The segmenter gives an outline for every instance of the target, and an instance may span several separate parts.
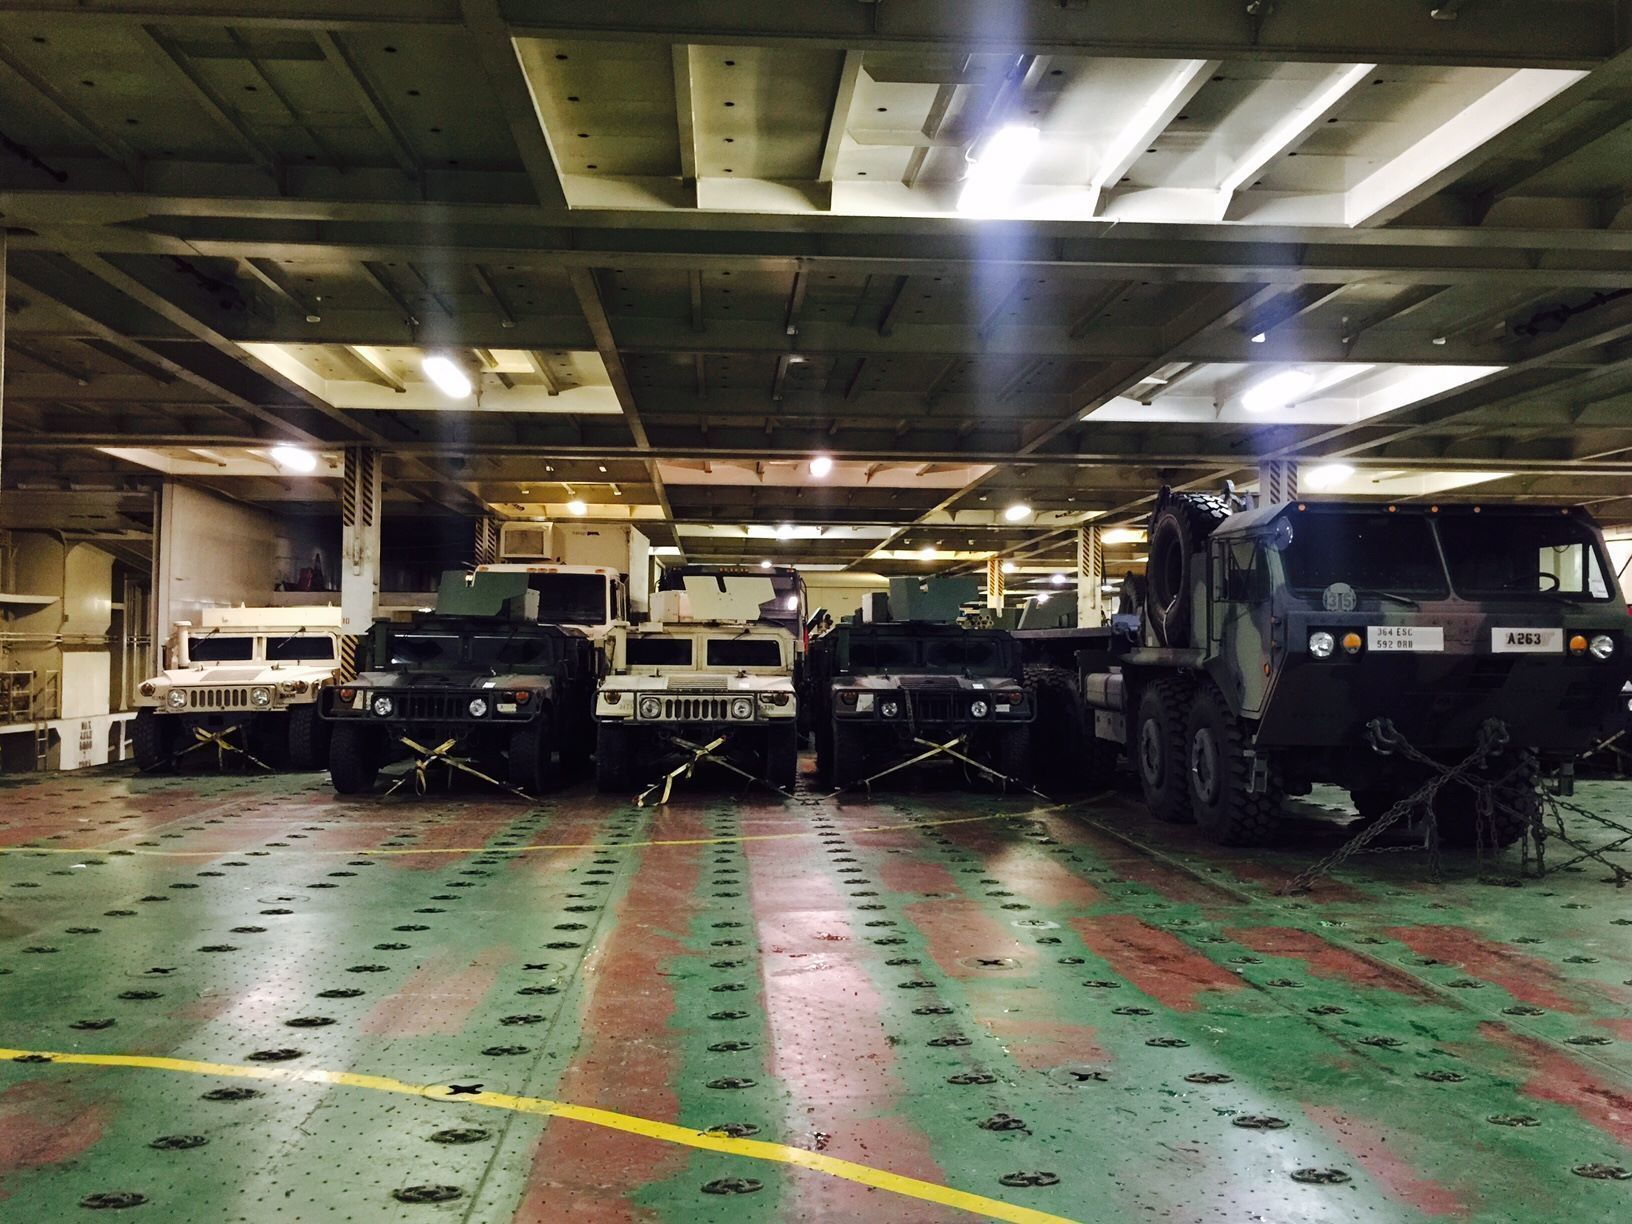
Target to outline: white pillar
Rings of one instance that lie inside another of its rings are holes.
[[[1006,594],[1006,576],[1003,571],[1001,557],[995,556],[988,558],[986,572],[986,603],[988,608],[999,611],[1003,608]]]
[[[1080,628],[1097,627],[1101,620],[1101,586],[1104,580],[1104,549],[1101,526],[1089,524],[1079,528],[1077,566],[1077,621]]]
[[[498,562],[499,527],[497,519],[489,514],[476,519],[474,527],[474,563],[480,565]]]
[[[341,494],[342,540],[341,607],[344,633],[356,637],[368,632],[376,616],[380,583],[380,529],[382,484],[378,450],[365,447],[348,447],[345,452]]]
[[[1265,460],[1259,463],[1259,505],[1276,505],[1296,500],[1298,496],[1298,463],[1292,460]]]

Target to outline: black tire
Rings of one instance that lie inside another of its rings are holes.
[[[1170,823],[1190,823],[1194,818],[1188,787],[1186,764],[1186,706],[1192,692],[1191,685],[1176,679],[1162,679],[1149,684],[1140,695],[1132,746],[1134,761],[1146,806],[1157,819]]]
[[[529,724],[513,731],[510,737],[507,763],[508,777],[511,784],[536,796],[553,790],[559,785],[561,775],[553,712],[546,706]]]
[[[995,747],[993,766],[1014,785],[1024,789],[1032,785],[1033,769],[1032,726],[1023,725],[998,731]]]
[[[765,780],[790,792],[797,783],[798,769],[799,729],[790,721],[789,726],[773,725],[767,729],[765,753]]]
[[[269,712],[249,715],[242,740],[237,741],[245,744],[250,754],[274,770],[287,768],[289,764],[288,751],[289,747],[288,714]]]
[[[825,782],[831,782],[831,763],[833,739],[833,730],[831,720],[822,720],[817,723],[812,730],[815,754],[815,763],[817,775]]]
[[[1189,493],[1174,494],[1164,490],[1149,524],[1149,560],[1147,566],[1148,616],[1160,644],[1176,647],[1189,645],[1190,595],[1195,558],[1214,529],[1230,515],[1231,507],[1225,498],[1218,495]]]
[[[131,727],[131,740],[134,759],[138,769],[144,772],[159,772],[172,768],[177,727],[173,717],[161,716],[154,709],[144,708],[137,712]]]
[[[1272,768],[1265,791],[1252,792],[1252,765],[1246,755],[1248,736],[1244,724],[1231,713],[1218,689],[1208,682],[1195,695],[1187,722],[1185,775],[1194,818],[1199,830],[1211,841],[1226,846],[1255,846],[1267,844],[1274,836],[1282,800],[1282,790],[1277,772]]]
[[[619,723],[609,721],[598,723],[595,758],[597,789],[602,793],[612,793],[629,790],[631,784],[631,736],[629,731]]]
[[[865,759],[859,728],[848,726],[834,721],[831,728],[829,759],[829,782],[835,788],[841,790],[864,778]]]
[[[1538,779],[1533,765],[1520,765],[1513,757],[1499,760],[1485,771],[1487,778],[1498,779],[1513,774],[1510,784],[1497,790],[1488,824],[1482,830],[1477,809],[1477,795],[1470,787],[1453,782],[1441,788],[1434,804],[1441,844],[1454,849],[1503,849],[1517,842],[1540,816],[1541,806]]]
[[[1092,712],[1082,701],[1076,674],[1066,669],[1043,665],[1026,667],[1023,679],[1036,717],[1030,725],[1031,779],[1052,794],[1103,789],[1113,783],[1117,751],[1115,745],[1094,738]]]
[[[331,724],[320,718],[317,702],[292,707],[288,714],[287,741],[287,764],[290,769],[298,771],[323,770],[327,765]]]
[[[337,793],[343,795],[365,794],[373,790],[382,762],[383,754],[375,728],[340,721],[334,727],[330,738],[328,767],[332,785]]]

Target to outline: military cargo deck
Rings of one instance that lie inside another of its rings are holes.
[[[57,1222],[99,1207],[144,1221],[511,1220],[1219,1221],[1627,1220],[1632,1207],[1632,903],[1594,864],[1514,885],[1515,865],[1451,856],[1447,883],[1431,884],[1418,855],[1360,859],[1306,896],[1280,897],[1277,885],[1341,839],[1329,812],[1304,804],[1292,851],[1227,853],[1150,822],[1130,798],[1108,794],[1071,806],[941,791],[790,803],[687,788],[669,808],[636,810],[576,790],[541,804],[475,793],[340,802],[318,775],[138,778],[116,770],[12,782],[0,803],[0,1219]],[[1581,802],[1608,813],[1632,810],[1622,784],[1584,783]]]

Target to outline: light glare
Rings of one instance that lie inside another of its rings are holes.
[[[422,358],[421,367],[427,378],[445,395],[454,399],[467,398],[472,393],[473,387],[470,379],[464,370],[446,355],[432,354]]]
[[[279,445],[271,448],[270,456],[278,465],[288,470],[300,473],[310,473],[316,470],[319,461],[314,454],[298,447],[287,445]]]
[[[997,130],[987,141],[969,170],[957,203],[958,211],[977,216],[991,216],[1008,204],[1037,153],[1040,136],[1039,130],[1035,125],[1009,124]]]
[[[1303,370],[1289,369],[1270,376],[1244,392],[1241,399],[1243,408],[1251,412],[1279,411],[1288,407],[1315,384],[1315,377]]]

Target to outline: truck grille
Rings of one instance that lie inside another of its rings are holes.
[[[957,699],[953,693],[909,693],[907,697],[911,714],[916,720],[924,722],[949,722],[959,718]]]
[[[469,720],[470,716],[468,705],[473,695],[469,692],[410,692],[402,693],[397,705],[398,717],[407,721],[430,722]]]
[[[188,690],[188,708],[198,710],[216,710],[242,708],[249,705],[249,689],[244,687],[224,687],[220,688],[201,688]]]
[[[730,720],[729,700],[725,698],[703,697],[685,697],[681,698],[665,698],[662,719],[677,721],[719,721]]]

